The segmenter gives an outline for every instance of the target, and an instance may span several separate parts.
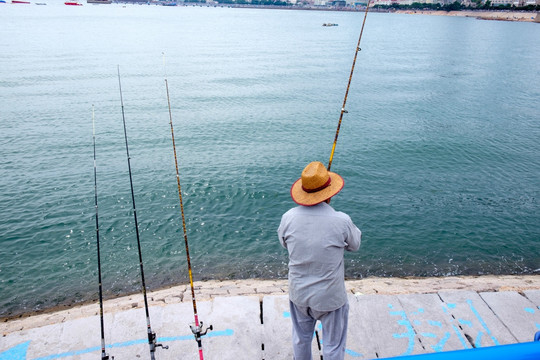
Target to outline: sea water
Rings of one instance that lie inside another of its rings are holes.
[[[140,275],[119,89],[119,69],[146,281],[150,289],[188,282],[184,242],[165,85],[168,79],[188,237],[195,279],[286,278],[288,257],[275,235],[282,214],[293,206],[288,190],[310,160],[328,162],[363,17],[361,12],[326,12],[189,6],[108,5],[72,7],[50,2],[47,6],[0,4],[0,317],[58,305],[97,299],[98,292],[92,134],[92,109],[94,105],[99,223],[104,292],[107,297],[140,291]],[[345,177],[345,189],[332,200],[332,206],[349,214],[364,234],[360,252],[346,255],[346,276],[357,278],[372,276],[435,276],[492,274],[532,274],[540,269],[540,24],[484,21],[468,18],[369,13],[331,169]],[[335,27],[322,27],[327,22],[340,24]]]

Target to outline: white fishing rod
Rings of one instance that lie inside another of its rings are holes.
[[[93,137],[94,178],[95,198],[95,210],[96,214],[95,219],[96,224],[97,254],[98,271],[99,293],[100,318],[101,330],[101,360],[108,360],[109,356],[105,350],[104,320],[103,315],[103,302],[102,279],[101,267],[100,244],[99,232],[98,209],[98,203],[97,180],[96,150],[95,135],[94,105],[92,105],[92,115]]]

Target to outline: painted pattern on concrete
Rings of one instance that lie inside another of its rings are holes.
[[[540,297],[538,292],[529,292],[530,299],[516,292],[484,293],[479,294],[473,291],[457,291],[437,294],[416,294],[389,296],[375,295],[350,295],[349,331],[345,359],[370,359],[395,356],[402,356],[487,347],[532,341],[535,333],[540,330]],[[291,323],[287,295],[272,296],[256,297],[223,297],[200,303],[206,319],[215,326],[215,330],[206,334],[204,343],[207,359],[235,359],[240,354],[275,360],[292,358],[292,346],[290,342]],[[93,358],[100,352],[97,316],[48,325],[44,327],[23,329],[4,334],[0,341],[0,360],[50,360],[68,358],[74,359]],[[147,339],[133,332],[133,316],[139,317],[137,310],[120,312],[111,315],[110,321],[115,321],[108,338],[112,343],[106,345],[107,351],[121,360],[124,354],[147,351]],[[153,309],[160,334],[182,332],[178,319],[188,319],[191,311],[188,304],[176,304]],[[195,346],[186,342],[194,341],[193,334],[159,337],[157,342],[179,344],[174,351],[168,350],[159,354],[161,359],[175,358],[185,347],[189,350]],[[56,338],[48,336],[53,332],[61,332]],[[325,330],[318,323],[319,336]]]
[[[0,354],[0,360],[50,360],[73,357],[79,355],[95,352],[101,352],[101,346],[94,347],[72,351],[29,359],[27,359],[27,351],[32,341],[27,341]],[[148,339],[137,339],[134,340],[110,344],[106,345],[106,349],[122,348],[127,347],[144,344],[147,344]],[[192,341],[194,337],[193,335],[184,335],[186,336],[163,337],[157,339],[157,343],[164,342],[185,341],[189,340]],[[231,328],[226,330],[213,332],[207,334],[206,337],[234,336],[234,332]]]

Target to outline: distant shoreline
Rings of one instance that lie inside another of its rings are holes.
[[[408,9],[406,10],[382,9],[372,7],[368,12],[381,13],[390,13],[420,15],[451,16],[472,17],[484,20],[515,21],[524,22],[536,22],[540,23],[540,13],[535,11],[491,10],[456,10],[458,11]],[[365,8],[331,7],[309,7],[289,6],[263,5],[241,4],[219,4],[197,3],[183,3],[176,6],[189,7],[216,7],[266,9],[289,10],[321,11],[356,12],[365,12]],[[134,1],[117,1],[118,4],[140,4],[140,2]],[[160,5],[157,3],[152,3],[152,5]]]
[[[515,21],[524,22],[535,22],[540,23],[540,16],[538,12],[505,11],[474,11],[470,10],[452,11],[419,10],[418,10],[398,10],[394,13],[417,15],[451,16],[472,17],[483,20]]]
[[[380,13],[391,13],[417,15],[451,16],[472,17],[483,20],[515,21],[522,22],[535,22],[540,23],[540,13],[533,11],[492,10],[459,10],[455,11],[435,10],[416,10],[412,9],[404,10],[392,10],[386,9],[370,8],[369,12]],[[219,4],[215,5],[194,3],[185,3],[177,6],[191,7],[189,6],[218,7],[243,8],[266,9],[299,10],[316,11],[362,12],[366,9],[356,8],[307,7],[285,6],[259,5],[241,4]]]

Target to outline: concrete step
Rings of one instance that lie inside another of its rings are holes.
[[[523,291],[478,292],[467,290],[445,290],[424,294],[366,295],[351,291],[349,297],[350,309],[346,359],[366,359],[467,349],[533,341],[535,331],[540,331],[540,289],[530,289]],[[205,359],[292,359],[291,324],[287,295],[253,295],[215,296],[197,302],[198,315],[205,327],[212,324],[213,328],[202,340]],[[1,323],[0,360],[97,359],[100,355],[100,322],[97,304],[91,304],[83,316],[68,317],[63,313],[49,314],[48,324],[37,321],[32,327],[32,318]],[[184,301],[151,306],[149,310],[152,329],[156,332],[159,341],[170,349],[157,348],[155,355],[157,360],[182,359],[199,359],[198,349],[189,325],[194,321],[192,301]],[[111,307],[106,307],[104,318],[107,352],[117,360],[150,359],[145,310],[138,306],[111,311]],[[315,339],[313,343],[313,358],[319,358]],[[318,326],[319,333],[325,331]]]

